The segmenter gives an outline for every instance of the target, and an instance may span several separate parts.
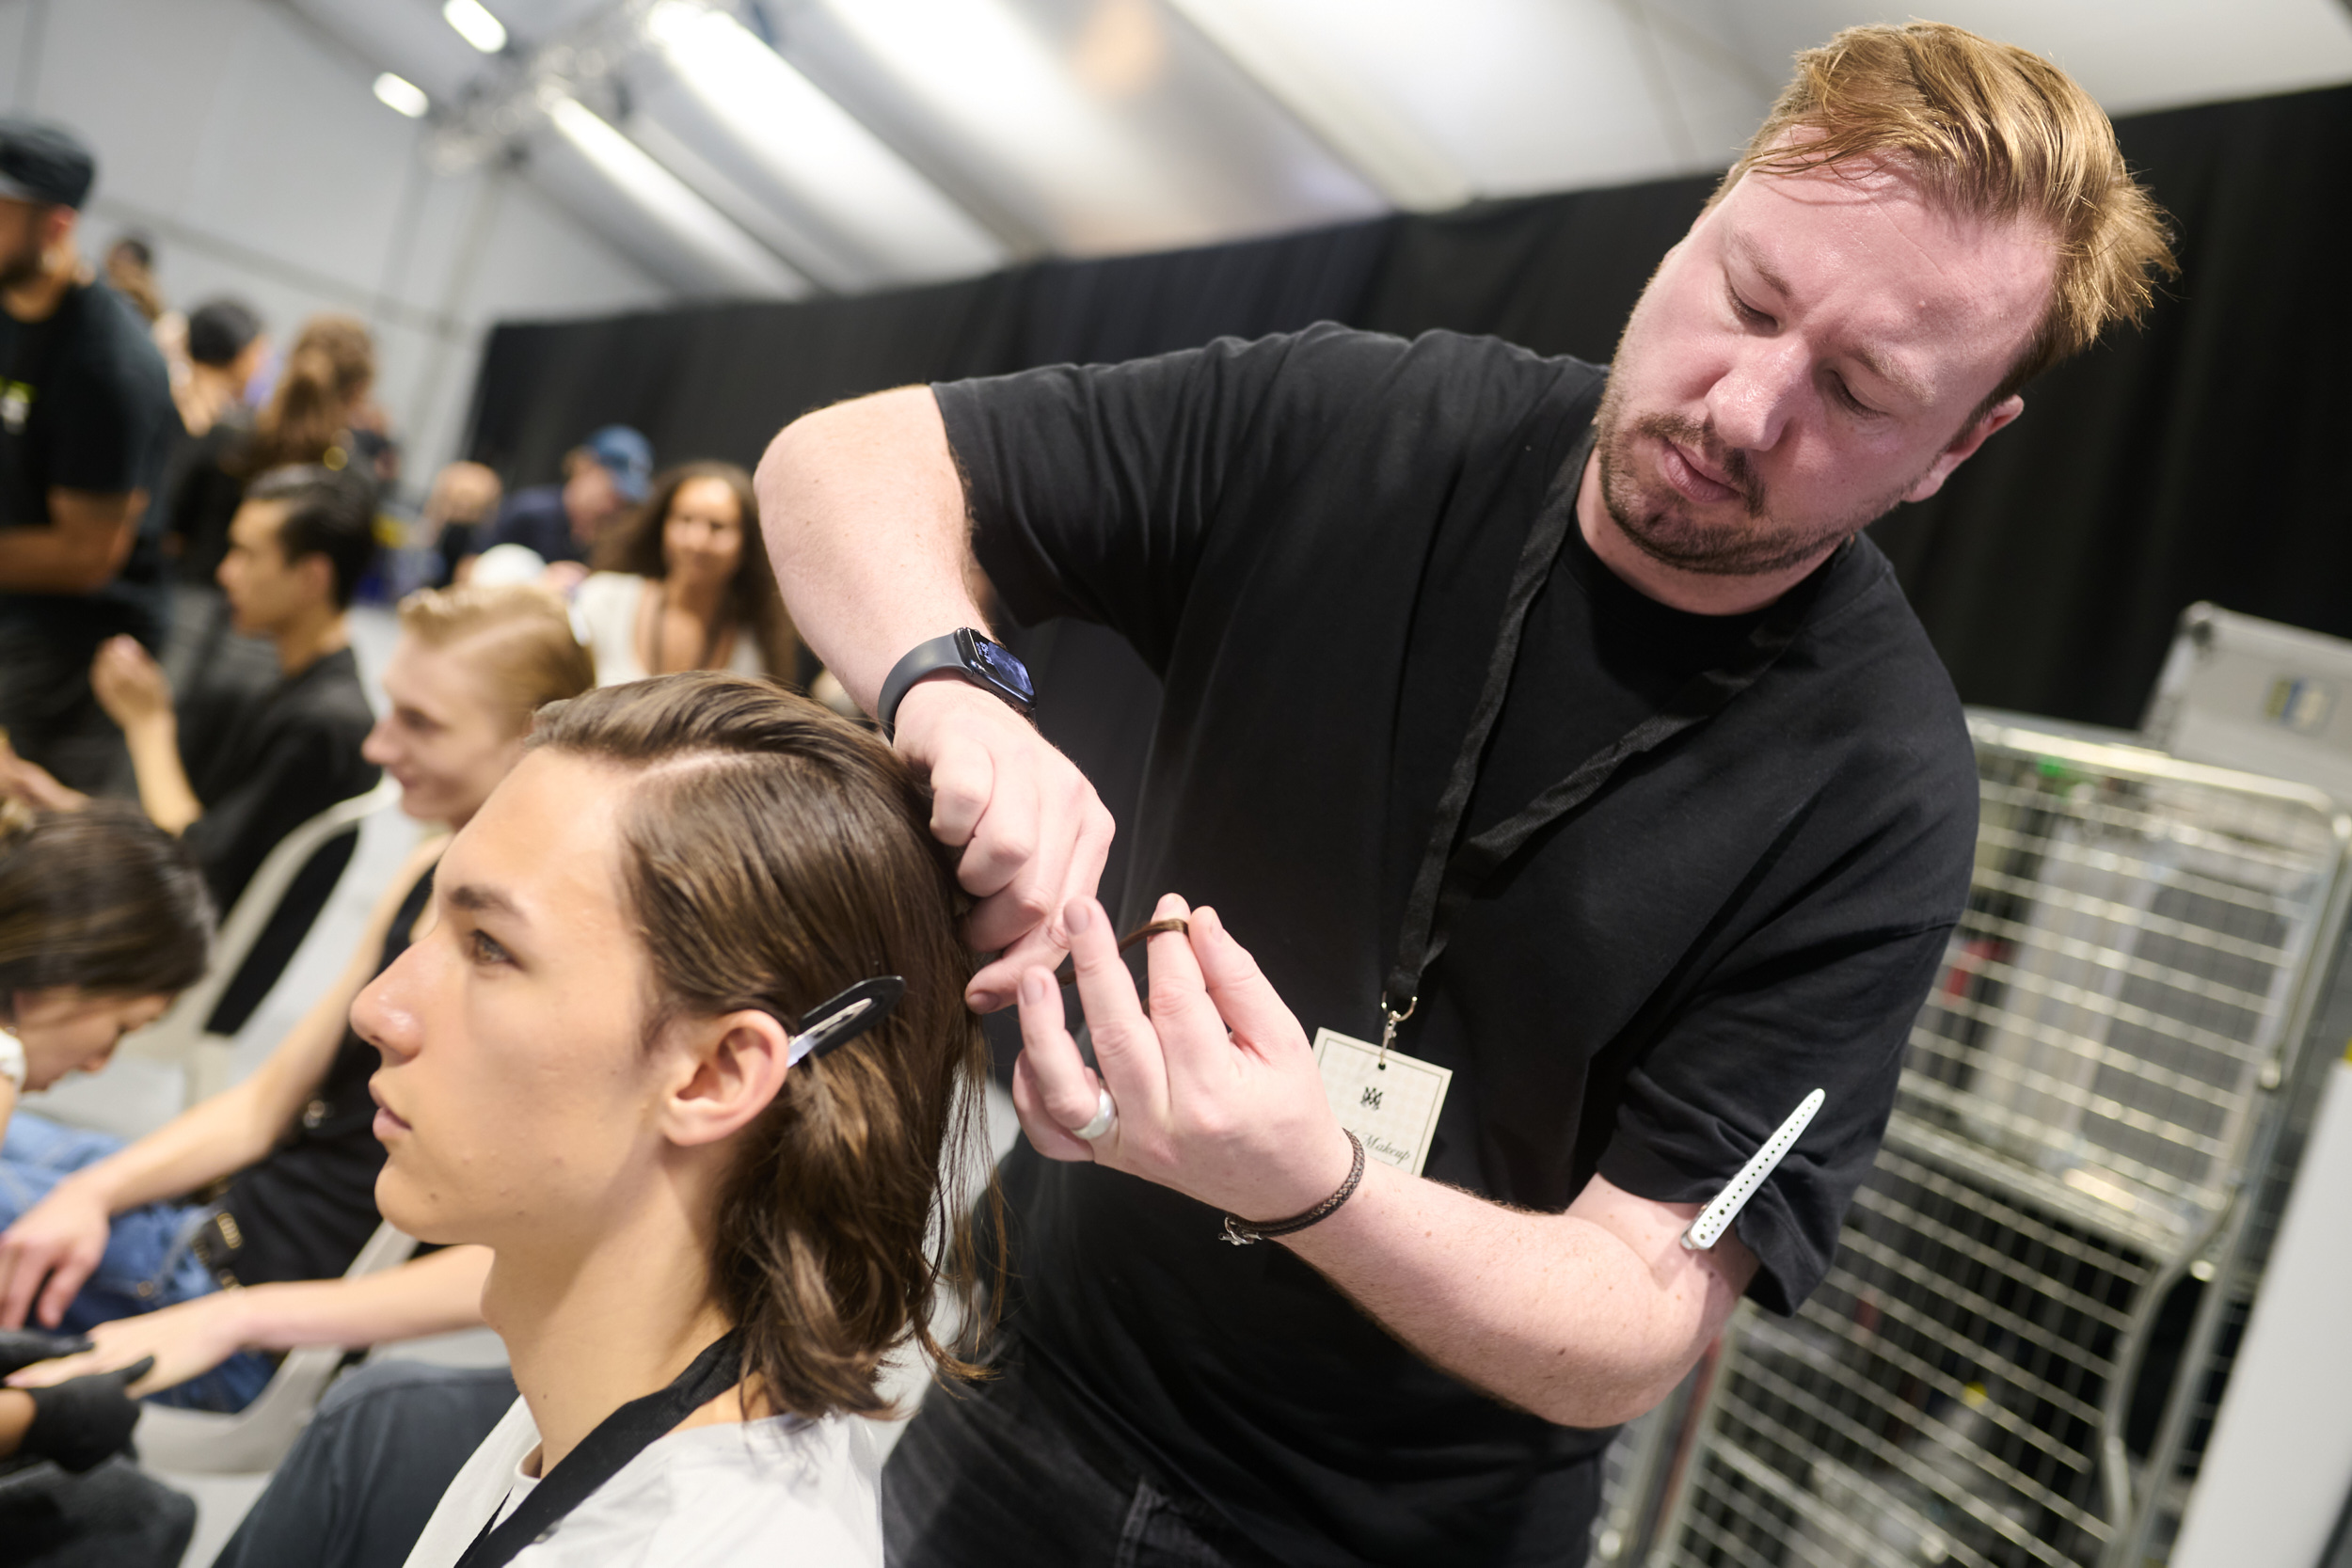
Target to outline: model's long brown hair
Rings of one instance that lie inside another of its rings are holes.
[[[676,467],[658,475],[645,503],[600,535],[595,553],[596,569],[628,573],[656,581],[667,577],[662,531],[678,489],[695,480],[715,480],[726,485],[736,499],[743,539],[742,555],[727,591],[724,611],[734,626],[755,638],[770,676],[787,682],[796,682],[800,642],[773,577],[761,536],[756,500],[750,474],[735,464],[700,460]]]
[[[102,800],[72,813],[32,813],[11,803],[0,803],[0,1022],[5,1022],[17,991],[68,986],[87,993],[121,996],[169,995],[200,979],[209,962],[215,910],[200,873],[187,848],[127,803]]]
[[[972,964],[957,932],[960,897],[946,853],[929,833],[929,796],[892,750],[856,726],[771,682],[697,671],[603,689],[542,710],[531,745],[625,768],[640,776],[620,817],[622,879],[632,924],[646,946],[655,997],[645,1029],[653,1040],[675,1020],[757,1008],[789,1023],[855,982],[882,974],[903,976],[906,995],[886,1021],[835,1051],[793,1066],[775,1100],[743,1132],[715,1215],[710,1269],[714,1297],[742,1336],[746,1388],[771,1411],[811,1417],[887,1410],[876,1382],[884,1356],[911,1340],[952,1376],[973,1371],[933,1338],[929,1320],[943,1285],[973,1278],[977,1258],[961,1173],[986,1169],[981,1092],[987,1063],[978,1024],[962,1001]]]
[[[353,457],[345,445],[352,418],[373,385],[375,372],[374,344],[366,325],[356,317],[328,314],[310,318],[297,337],[272,394],[257,417],[255,434],[246,467],[252,473],[289,464],[322,464],[342,467]]]

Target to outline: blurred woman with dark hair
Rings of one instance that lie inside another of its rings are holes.
[[[174,994],[199,980],[208,963],[214,912],[201,875],[185,847],[126,804],[103,800],[74,813],[36,813],[0,802],[0,1133],[9,1130],[18,1095],[48,1088],[70,1073],[101,1069],[122,1036],[160,1017]],[[0,1187],[20,1193],[43,1181],[48,1125],[28,1120],[23,1135],[0,1138]]]
[[[392,1223],[431,1242],[487,1243],[494,1258],[481,1307],[507,1344],[522,1397],[458,1474],[407,1560],[411,1568],[468,1563],[880,1564],[875,1455],[860,1417],[889,1409],[877,1383],[885,1356],[910,1343],[951,1372],[966,1370],[932,1339],[928,1320],[944,1278],[969,1278],[973,1254],[965,1206],[940,1173],[971,1169],[986,1056],[961,991],[968,975],[952,870],[928,832],[928,796],[887,745],[805,700],[724,673],[688,673],[597,691],[543,713],[530,753],[448,849],[436,888],[436,927],[358,998],[353,1023],[383,1052],[376,1128],[389,1151],[377,1196]]]
[[[732,464],[697,461],[660,475],[645,504],[598,540],[593,573],[581,583],[574,599],[574,620],[596,659],[599,684],[607,686],[680,671],[711,669],[800,684],[811,674],[758,539],[756,504],[748,472]]]

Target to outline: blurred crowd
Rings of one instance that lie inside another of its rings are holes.
[[[380,1057],[345,1022],[356,993],[401,954],[424,918],[440,835],[368,895],[375,910],[347,970],[251,1077],[145,1138],[128,1141],[52,1121],[16,1101],[106,1063],[122,1035],[152,1022],[205,974],[212,928],[254,888],[264,916],[195,1029],[233,1036],[268,994],[351,864],[356,832],[334,832],[265,888],[255,883],[273,852],[305,826],[388,784],[407,816],[443,830],[463,826],[519,759],[534,709],[601,686],[696,670],[771,677],[851,708],[796,637],[759,543],[750,474],[728,461],[691,460],[661,468],[645,436],[617,423],[583,434],[550,482],[514,488],[479,462],[449,463],[405,506],[402,443],[376,392],[377,349],[365,320],[336,312],[278,324],[234,296],[174,307],[151,237],[124,233],[95,259],[85,250],[82,209],[97,172],[88,149],[56,126],[0,119],[0,1372],[32,1387],[0,1390],[0,1516],[24,1504],[8,1480],[31,1465],[56,1541],[39,1548],[19,1531],[8,1560],[175,1561],[191,1511],[120,1459],[139,1396],[216,1413],[244,1408],[271,1378],[280,1351],[336,1324],[339,1344],[473,1321],[480,1249],[456,1247],[401,1273],[393,1307],[360,1291],[301,1297],[342,1278],[380,1227],[373,1185],[384,1157],[366,1085]],[[364,669],[354,645],[354,614],[397,619],[382,669]],[[249,1315],[290,1288],[302,1310],[265,1328]],[[485,1422],[514,1397],[503,1372],[491,1374]],[[449,1479],[444,1466],[414,1483],[426,1508]]]

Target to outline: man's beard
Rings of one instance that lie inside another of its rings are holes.
[[[45,272],[45,257],[40,245],[27,238],[22,249],[12,254],[0,254],[0,290],[12,290],[39,279]]]
[[[1794,522],[1774,516],[1767,492],[1743,451],[1724,447],[1708,428],[1664,412],[1628,419],[1613,382],[1606,389],[1596,419],[1603,501],[1616,526],[1640,550],[1663,565],[1701,576],[1760,577],[1790,569],[1816,558],[1892,509],[1917,480],[1907,482],[1881,500],[1828,523]],[[1636,436],[1673,442],[1701,459],[1729,484],[1746,517],[1741,523],[1702,525],[1682,515],[1691,503],[1661,478],[1652,489],[1636,475],[1631,447]]]

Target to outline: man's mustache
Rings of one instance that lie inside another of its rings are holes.
[[[1675,415],[1661,413],[1640,417],[1633,425],[1637,433],[1663,441],[1670,441],[1696,454],[1737,493],[1750,516],[1763,517],[1767,505],[1762,486],[1743,451],[1723,445],[1707,427]]]

